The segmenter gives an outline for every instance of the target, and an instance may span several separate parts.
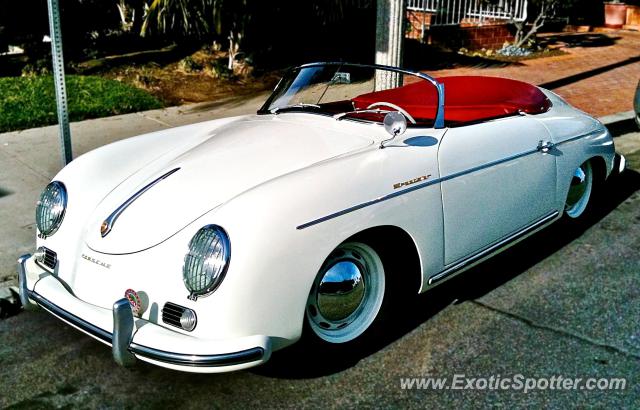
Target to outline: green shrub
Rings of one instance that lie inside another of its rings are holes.
[[[77,121],[90,118],[96,118],[158,108],[163,106],[156,98],[144,91],[117,81],[93,76],[79,76],[71,75],[66,77],[68,104],[70,121]],[[57,114],[54,84],[52,76],[29,76],[25,77],[0,77],[0,132],[4,132],[48,125],[57,124]]]
[[[228,80],[234,78],[233,71],[229,70],[228,66],[228,62],[227,58],[219,58],[214,60],[208,68],[209,68],[211,75],[215,78],[226,79]]]
[[[183,71],[188,72],[186,73],[192,72],[196,72],[200,71],[204,68],[203,65],[195,61],[192,56],[187,56],[180,61],[179,64]]]

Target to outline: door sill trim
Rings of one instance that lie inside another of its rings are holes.
[[[514,243],[522,239],[536,230],[553,221],[560,214],[557,210],[539,219],[531,224],[488,247],[485,248],[458,262],[456,262],[450,267],[432,276],[428,280],[428,285],[432,285],[439,281],[461,272],[471,267],[480,262],[484,259]]]

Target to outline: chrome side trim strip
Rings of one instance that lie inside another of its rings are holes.
[[[596,134],[602,131],[600,130],[596,130],[590,132],[578,135],[556,143],[553,145],[556,147],[560,145],[572,142],[582,138],[588,137]]]
[[[127,207],[128,207],[143,194],[155,185],[166,178],[179,170],[181,168],[176,168],[159,177],[142,188],[134,194],[122,204],[111,214],[105,219],[106,228],[101,230],[102,237],[105,237],[112,230],[113,226],[118,218]]]
[[[537,147],[536,148],[516,154],[497,160],[493,161],[451,174],[444,177],[440,178],[441,182],[449,180],[465,175],[479,171],[487,168],[507,162],[536,153],[540,152]]]
[[[401,195],[439,183],[447,181],[461,176],[476,172],[481,170],[539,152],[541,152],[536,148],[530,150],[481,165],[457,172],[419,184],[413,186],[400,191],[397,191],[377,198],[345,209],[322,217],[297,226],[298,231],[320,223],[372,205],[381,202],[397,197]]]
[[[490,254],[518,240],[547,223],[551,221],[559,215],[559,211],[554,211],[522,229],[498,242],[480,251],[444,270],[430,277],[427,283],[430,285],[464,269],[469,267]]]
[[[252,362],[262,359],[264,355],[264,349],[260,347],[256,347],[241,351],[228,353],[207,355],[197,355],[169,352],[152,348],[134,343],[131,343],[128,350],[137,355],[161,362],[177,365],[199,367],[205,367],[228,366]],[[104,330],[86,321],[59,307],[34,291],[28,291],[30,298],[43,308],[60,319],[71,324],[92,336],[112,346],[113,334]]]

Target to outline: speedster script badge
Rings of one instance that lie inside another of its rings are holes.
[[[111,268],[111,264],[106,263],[102,261],[96,259],[85,254],[82,254],[81,257],[86,260],[101,266],[105,268],[110,269]]]
[[[396,189],[414,184],[420,182],[427,180],[432,175],[430,174],[426,175],[424,175],[407,181],[396,183],[393,186],[394,189]]]

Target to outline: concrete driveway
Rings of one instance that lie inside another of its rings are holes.
[[[596,218],[580,230],[568,230],[558,223],[497,257],[414,300],[410,311],[402,312],[375,344],[355,346],[350,352],[325,351],[319,354],[296,347],[275,354],[267,366],[248,371],[217,375],[191,375],[165,370],[141,363],[130,371],[115,366],[108,348],[41,311],[24,312],[0,322],[0,407],[17,408],[93,407],[115,408],[156,407],[202,408],[345,407],[535,406],[540,407],[638,407],[640,401],[640,137],[632,121],[624,120],[612,124],[618,150],[628,156],[630,170],[608,183]],[[15,283],[14,260],[21,252],[32,251],[34,241],[33,206],[40,191],[59,167],[55,128],[48,128],[0,135],[0,282]],[[75,124],[72,131],[83,136],[74,142],[77,154],[112,140],[173,125],[253,110],[262,98],[218,107],[195,107],[136,114]],[[625,391],[575,390],[503,390],[401,389],[401,378],[434,376],[451,380],[456,374],[474,378],[512,378],[517,375],[529,378],[626,378]]]

